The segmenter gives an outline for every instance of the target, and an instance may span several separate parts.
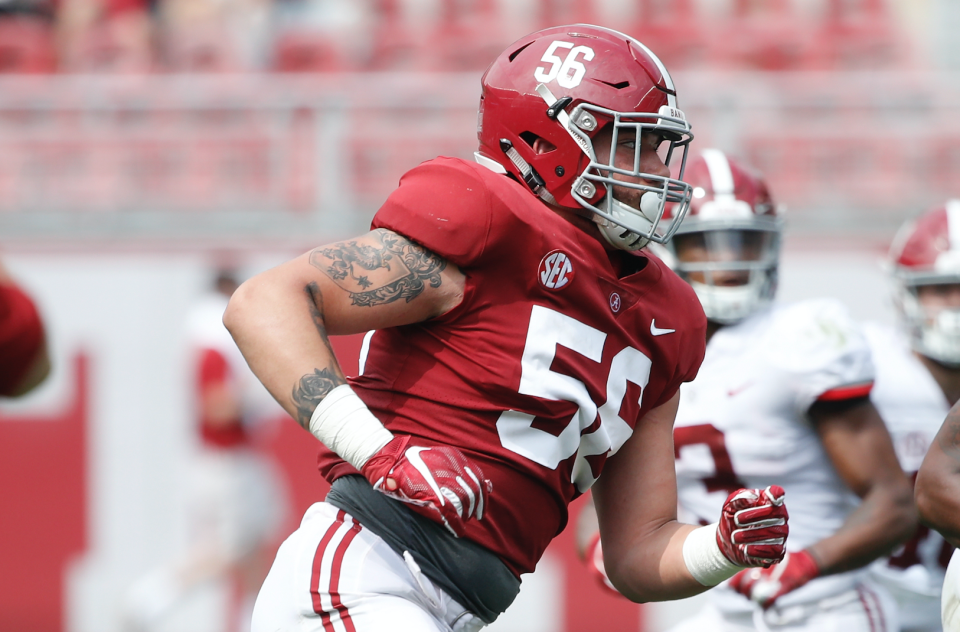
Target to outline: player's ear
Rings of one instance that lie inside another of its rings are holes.
[[[537,137],[531,145],[534,151],[537,155],[548,153],[552,151],[556,150],[556,146],[547,140],[540,137]]]

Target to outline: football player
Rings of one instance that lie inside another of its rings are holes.
[[[729,494],[742,487],[782,486],[790,497],[791,529],[787,557],[775,566],[745,570],[710,593],[703,611],[675,627],[675,631],[777,629],[856,632],[889,629],[894,616],[891,600],[864,583],[865,566],[907,538],[916,524],[909,482],[898,465],[889,433],[869,398],[874,376],[868,344],[841,304],[832,300],[810,300],[789,305],[774,304],[782,220],[765,182],[756,171],[712,148],[692,159],[684,178],[694,186],[691,211],[668,247],[676,270],[688,281],[700,299],[708,319],[706,356],[697,379],[683,386],[674,433],[679,501],[690,521],[710,521]]]
[[[905,225],[891,247],[892,270],[897,287],[897,306],[907,328],[907,339],[890,334],[884,339],[877,333],[877,344],[890,345],[879,357],[888,363],[889,418],[905,469],[917,472],[915,494],[923,524],[901,552],[891,558],[889,566],[875,569],[878,574],[889,582],[901,605],[905,629],[940,630],[941,618],[944,630],[960,630],[960,598],[958,594],[960,563],[951,558],[944,580],[944,569],[953,547],[960,544],[960,420],[956,407],[960,392],[960,200],[950,200]],[[936,607],[942,590],[942,602]],[[886,403],[878,398],[878,406]]]
[[[677,522],[671,431],[681,382],[693,379],[702,358],[706,322],[694,292],[658,259],[639,251],[645,244],[669,239],[689,205],[690,186],[671,176],[671,164],[681,173],[692,132],[677,104],[675,86],[660,60],[639,41],[607,28],[578,25],[547,29],[522,38],[499,55],[483,76],[476,162],[438,157],[408,172],[374,217],[370,234],[320,247],[245,282],[231,300],[224,320],[255,373],[292,416],[323,443],[319,469],[332,484],[331,494],[308,510],[299,529],[282,546],[254,607],[253,631],[332,629],[338,619],[349,630],[474,630],[495,619],[515,599],[522,574],[531,572],[551,539],[565,527],[568,502],[593,486],[604,537],[615,560],[608,563],[611,579],[631,600],[644,601],[697,594],[747,566],[771,564],[783,553],[787,514],[780,488],[744,490],[711,516],[719,523],[699,528]],[[346,379],[332,353],[326,336],[371,331],[362,376]],[[667,202],[679,207],[671,220],[662,219]]]
[[[0,263],[0,396],[9,397],[22,396],[39,386],[50,373],[51,366],[46,344],[43,322],[33,300],[17,284]]]

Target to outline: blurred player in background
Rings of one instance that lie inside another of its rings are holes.
[[[865,570],[858,570],[906,539],[916,524],[909,483],[898,465],[890,437],[869,397],[874,374],[866,341],[838,301],[812,300],[790,305],[771,304],[776,289],[782,219],[763,179],[754,170],[716,150],[708,148],[690,162],[685,178],[694,188],[691,211],[669,246],[676,270],[693,286],[708,317],[706,356],[697,379],[683,387],[674,433],[679,501],[689,521],[711,521],[729,493],[743,487],[783,486],[790,500],[791,530],[786,559],[770,568],[745,570],[710,593],[706,606],[698,615],[679,624],[674,631],[777,629],[850,632],[892,629],[892,603],[864,584]],[[589,529],[581,530],[581,545],[589,541]]]
[[[30,392],[46,379],[51,369],[50,360],[47,350],[43,322],[34,303],[0,263],[0,397],[18,397]]]
[[[438,157],[408,172],[373,219],[372,233],[322,247],[246,281],[233,297],[224,319],[253,370],[287,411],[322,442],[321,471],[333,484],[330,494],[307,511],[300,528],[283,544],[256,603],[254,631],[330,630],[338,620],[349,630],[477,630],[506,610],[549,543],[566,525],[568,502],[594,485],[602,530],[613,555],[609,573],[622,592],[636,600],[668,599],[699,593],[744,567],[779,560],[787,530],[782,490],[746,490],[713,513],[720,526],[696,528],[677,522],[671,433],[680,383],[693,378],[703,355],[705,318],[692,290],[658,260],[639,251],[648,242],[668,239],[689,202],[689,186],[670,176],[669,163],[682,165],[691,130],[677,106],[673,83],[659,59],[638,41],[609,29],[578,24],[539,31],[513,44],[497,58],[482,78],[478,162]],[[326,337],[374,330],[362,376],[346,380]],[[674,221],[660,221],[667,201],[681,209]]]
[[[188,469],[186,499],[188,549],[173,562],[145,576],[132,587],[125,610],[130,627],[139,631],[168,630],[179,608],[212,582],[225,582],[230,592],[228,611],[223,628],[227,632],[248,631],[254,599],[268,569],[288,509],[286,491],[275,465],[255,447],[259,422],[280,412],[254,377],[222,322],[223,312],[238,283],[233,273],[224,269],[216,275],[213,290],[200,299],[187,317],[187,334],[193,359],[199,451]]]
[[[903,225],[891,248],[889,261],[896,292],[895,301],[904,327],[897,329],[870,323],[865,328],[876,368],[876,381],[871,397],[886,423],[893,438],[899,460],[905,472],[914,478],[948,411],[960,398],[960,200],[952,200]],[[912,538],[890,557],[878,561],[870,568],[873,576],[897,599],[901,629],[910,632],[931,632],[941,629],[940,600],[944,572],[953,549],[939,534],[920,524]]]

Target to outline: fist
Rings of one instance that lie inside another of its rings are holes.
[[[730,580],[730,587],[759,604],[764,609],[770,608],[779,597],[800,587],[819,575],[819,567],[811,554],[806,551],[800,551],[786,554],[783,561],[768,568],[751,568],[740,572]]]
[[[784,559],[786,538],[788,534],[788,514],[784,501],[784,491],[781,487],[774,485],[763,489],[741,489],[729,495],[723,506],[717,530],[717,543],[724,556],[736,565],[746,567],[768,567]]]
[[[492,482],[485,478],[479,466],[473,463],[458,449],[448,446],[409,446],[410,436],[398,435],[365,463],[361,471],[375,489],[393,498],[411,505],[411,509],[443,525],[456,537],[463,535],[465,522],[472,519],[482,520],[488,496],[492,493]]]

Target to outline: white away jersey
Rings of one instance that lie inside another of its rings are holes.
[[[948,412],[950,406],[941,389],[927,369],[913,353],[905,337],[895,329],[869,323],[863,329],[871,348],[876,368],[876,379],[871,398],[888,427],[901,466],[908,475],[914,478],[927,451]],[[939,602],[945,569],[952,549],[939,534],[921,525],[914,536],[890,557],[875,562],[870,568],[872,576],[890,590],[897,599],[901,610],[901,622],[906,627],[936,628],[939,624]]]
[[[741,487],[763,488],[776,483],[785,488],[790,520],[789,551],[801,550],[835,532],[858,503],[836,472],[805,413],[817,400],[838,400],[868,395],[875,375],[867,342],[840,302],[821,298],[790,305],[773,305],[734,325],[721,328],[710,340],[700,372],[694,381],[683,385],[674,435],[679,498],[685,520],[705,524],[716,521],[727,494]],[[783,605],[812,601],[853,587],[858,578],[850,573],[819,578],[777,601]],[[754,608],[747,599],[722,586],[711,592],[719,607],[730,611]]]

